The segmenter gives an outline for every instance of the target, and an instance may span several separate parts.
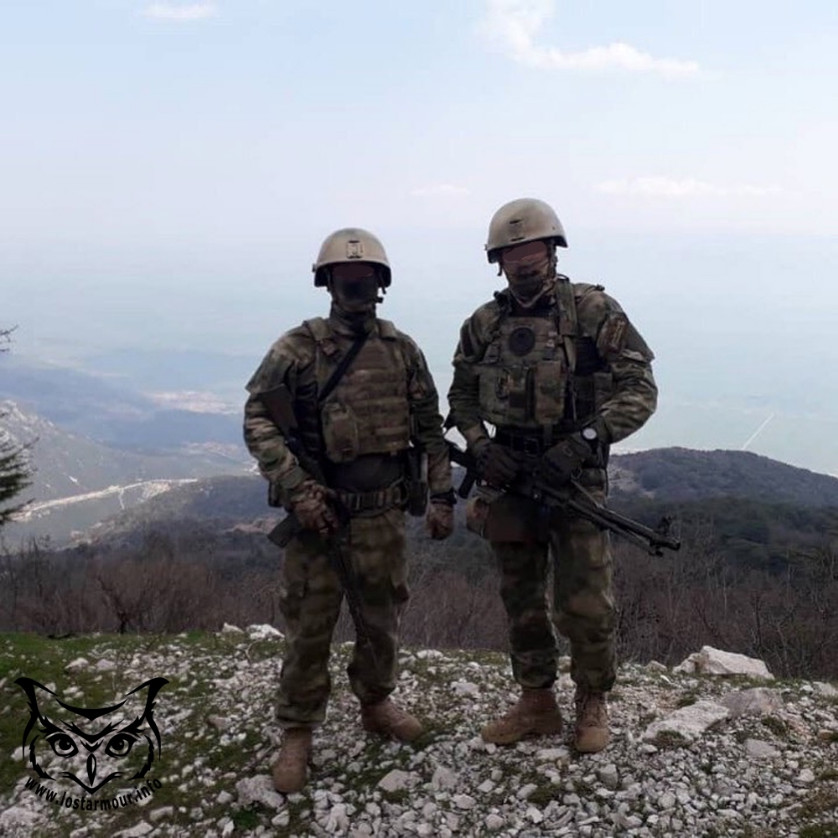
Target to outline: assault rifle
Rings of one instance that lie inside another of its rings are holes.
[[[653,529],[603,506],[575,479],[571,479],[566,485],[555,487],[542,475],[538,457],[527,456],[522,459],[522,467],[517,477],[505,491],[511,494],[528,498],[550,508],[564,509],[624,538],[655,556],[662,556],[664,548],[676,551],[680,549],[680,540],[669,535],[671,520],[667,517],[663,518],[657,528]],[[478,475],[474,457],[451,440],[446,440],[451,461],[465,468],[466,472],[458,490],[460,497],[467,498]]]
[[[369,647],[374,665],[378,667],[369,627],[364,617],[361,603],[350,562],[344,551],[343,541],[349,525],[349,512],[341,502],[334,498],[330,503],[339,523],[339,529],[328,540],[328,558],[340,581],[358,637]],[[284,384],[262,394],[261,398],[271,419],[282,433],[287,447],[293,453],[301,467],[318,482],[325,486],[326,482],[319,461],[307,451],[300,436],[291,393]],[[268,538],[276,545],[283,548],[304,529],[292,511],[268,533]]]

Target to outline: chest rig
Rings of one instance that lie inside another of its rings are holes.
[[[573,287],[565,277],[559,277],[554,293],[554,306],[544,314],[522,316],[503,309],[481,360],[477,363],[480,411],[482,419],[500,428],[507,426],[523,431],[542,431],[547,427],[566,426],[568,431],[576,420],[576,403],[574,388],[579,330]]]
[[[332,463],[348,463],[363,455],[374,454],[391,455],[407,450],[410,440],[410,420],[407,383],[407,367],[396,329],[389,321],[377,320],[377,332],[368,337],[348,368],[323,400],[319,396],[352,342],[351,338],[336,333],[323,318],[314,318],[304,322],[316,343],[314,374],[321,442],[319,448]]]

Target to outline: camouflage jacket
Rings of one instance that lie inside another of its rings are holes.
[[[513,298],[506,289],[476,311],[463,325],[453,362],[455,373],[448,396],[452,418],[470,446],[487,435],[486,423],[529,433],[544,431],[568,433],[593,424],[607,444],[619,441],[641,427],[656,408],[657,390],[650,365],[654,355],[614,299],[604,293],[602,286],[571,282],[559,275],[554,289],[536,312],[516,311]]]
[[[429,489],[432,494],[447,492],[451,487],[451,474],[438,406],[438,395],[424,356],[414,341],[387,320],[376,319],[372,332],[337,386],[321,405],[317,394],[356,338],[338,319],[312,319],[282,335],[272,346],[246,387],[250,394],[245,407],[244,434],[246,445],[257,461],[261,473],[279,489],[279,497],[286,502],[290,492],[309,477],[286,444],[283,434],[270,417],[261,395],[284,383],[291,393],[303,443],[308,452],[326,461],[345,463],[362,454],[398,454],[412,444],[427,452]]]

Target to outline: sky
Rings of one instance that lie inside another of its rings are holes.
[[[311,287],[310,265],[324,236],[340,226],[364,226],[381,236],[393,262],[395,284],[381,311],[420,341],[445,392],[458,324],[500,284],[482,250],[489,218],[501,203],[522,196],[542,197],[557,209],[571,245],[560,266],[575,279],[605,283],[656,351],[662,406],[636,444],[741,447],[767,419],[749,449],[838,474],[838,351],[833,335],[838,259],[838,115],[834,87],[838,72],[838,5],[828,2],[685,0],[481,0],[359,3],[268,0],[84,0],[4,0],[0,5],[0,87],[4,116],[0,149],[0,325],[17,325],[15,352],[76,364],[115,350],[224,352],[242,356],[243,370],[252,368],[281,331],[325,309],[324,295]]]

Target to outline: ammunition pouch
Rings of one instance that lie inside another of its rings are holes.
[[[420,517],[426,513],[429,489],[427,475],[427,456],[420,448],[410,447],[405,454],[406,466],[406,475],[405,479],[406,491],[406,510],[411,516]]]

